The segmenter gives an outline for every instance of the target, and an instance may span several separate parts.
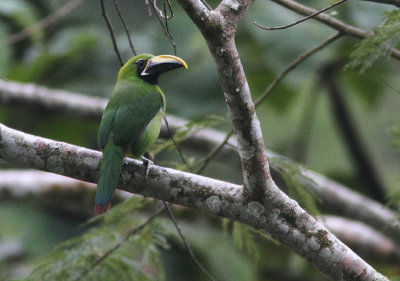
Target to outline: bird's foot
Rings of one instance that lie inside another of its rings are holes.
[[[148,176],[149,168],[153,163],[151,160],[143,156],[141,156],[142,161],[145,168],[145,177],[147,177]]]

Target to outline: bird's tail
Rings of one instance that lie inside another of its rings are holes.
[[[122,163],[124,158],[124,149],[120,146],[114,144],[112,138],[107,144],[104,149],[103,154],[103,158],[100,172],[100,176],[97,187],[95,199],[95,211],[97,215],[104,213],[110,208],[111,204],[111,200],[118,183],[122,167]]]

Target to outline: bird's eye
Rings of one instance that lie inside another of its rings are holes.
[[[146,62],[143,60],[139,60],[138,62],[137,60],[137,65],[141,68],[143,68],[144,67]]]

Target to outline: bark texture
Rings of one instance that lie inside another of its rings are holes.
[[[266,232],[279,241],[308,260],[333,280],[387,280],[359,257],[300,207],[297,202],[291,199],[277,189],[268,192],[267,197],[273,201],[274,205],[263,205],[257,202],[249,202],[243,195],[243,190],[241,186],[209,178],[154,165],[150,167],[146,178],[144,168],[141,162],[130,159],[125,159],[119,185],[120,189],[201,210],[242,222]],[[90,182],[97,182],[100,167],[101,157],[100,152],[19,132],[0,124],[0,159],[21,167],[33,168],[63,175]]]

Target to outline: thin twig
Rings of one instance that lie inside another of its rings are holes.
[[[151,8],[150,7],[149,0],[146,0],[145,3],[147,7],[148,11],[148,15],[151,16],[152,16]]]
[[[234,133],[234,132],[233,128],[226,136],[222,142],[218,145],[213,148],[209,153],[209,154],[204,157],[200,162],[204,162],[202,164],[196,172],[196,174],[201,174],[202,172],[206,167],[212,158],[225,146],[231,137]]]
[[[130,34],[129,30],[122,13],[119,6],[119,0],[114,0],[114,3],[119,17],[123,25],[126,32],[127,37],[129,42],[130,47],[134,55],[136,56],[136,54],[137,54],[133,45],[133,41],[130,35]]]
[[[299,65],[299,64],[312,55],[337,39],[342,36],[342,32],[337,32],[316,46],[302,54],[289,64],[289,66],[277,76],[273,82],[272,82],[255,102],[255,106],[257,107],[262,102],[263,102],[268,95],[277,85],[289,72]]]
[[[100,0],[101,7],[102,13],[103,18],[104,18],[110,33],[113,45],[114,51],[115,51],[117,55],[121,66],[125,65],[124,64],[118,48],[114,34],[114,30],[108,17],[105,9],[104,0]]]
[[[189,171],[192,171],[192,169],[188,163],[187,162],[179,145],[174,138],[170,130],[169,124],[165,115],[164,116],[164,121],[166,126],[167,132],[174,145],[178,151],[179,154],[182,161]]]
[[[170,34],[171,34],[169,30],[168,23],[169,19],[175,16],[174,15],[170,2],[168,1],[170,0],[164,0],[164,12],[165,16],[164,17],[165,25],[165,29],[168,34]],[[170,11],[171,15],[169,18],[167,15],[167,4],[168,2],[168,7]],[[174,46],[174,53],[175,57],[177,55],[176,50],[176,45],[172,45]],[[170,35],[171,37],[172,40],[172,36]]]
[[[146,220],[142,223],[131,228],[126,231],[121,240],[106,251],[98,258],[92,263],[92,265],[79,275],[75,280],[80,280],[96,267],[100,264],[108,257],[123,245],[123,243],[129,239],[132,235],[134,235],[140,231],[154,219],[158,216],[165,210],[165,206],[161,206],[159,209]]]
[[[275,27],[265,27],[261,25],[256,22],[254,22],[255,25],[262,29],[267,30],[276,30],[285,29],[291,27],[307,20],[330,9],[346,1],[347,0],[342,0],[338,2],[331,5],[330,6],[316,12],[300,20],[288,25]]]
[[[171,3],[170,4],[170,0],[164,0],[164,11],[165,17],[166,19],[170,19],[174,17],[174,14]],[[167,16],[167,13],[166,8],[167,6],[170,12],[170,16]]]
[[[164,33],[167,37],[173,47],[174,51],[174,54],[177,55],[176,46],[176,45],[170,32],[169,33],[168,25],[164,26],[163,22],[160,16],[157,12],[155,8],[155,6],[153,0],[150,0],[151,5],[150,6],[153,10],[156,15],[158,20],[159,20],[161,26],[162,26]],[[166,17],[166,23],[168,19]]]
[[[28,37],[42,30],[55,23],[63,17],[67,15],[74,9],[84,2],[86,0],[71,0],[63,6],[51,14],[47,16],[38,22],[34,24],[29,26],[23,30],[16,33],[7,38],[0,44],[0,48],[2,48],[16,43],[23,40]]]
[[[211,11],[212,9],[212,7],[205,1],[207,0],[201,0],[201,2],[205,5],[207,9]]]
[[[157,0],[154,0],[154,3],[152,3],[153,5],[153,10],[162,18],[164,18],[163,11],[162,13],[161,9],[158,8],[157,4]]]
[[[157,4],[157,0],[152,0],[155,2],[152,2],[154,12],[158,14],[161,18],[170,19],[173,17],[174,17],[174,15],[170,1],[171,0],[163,0],[163,4],[164,6],[163,11],[159,8],[158,8]],[[169,17],[167,14],[166,8],[167,4],[171,14]],[[147,0],[146,1],[147,6],[148,4]]]
[[[207,278],[212,281],[216,281],[213,277],[203,266],[197,259],[192,250],[181,230],[175,218],[169,205],[164,201],[162,201],[167,212],[176,229],[184,244],[191,257],[191,258],[195,263],[207,277]]]

